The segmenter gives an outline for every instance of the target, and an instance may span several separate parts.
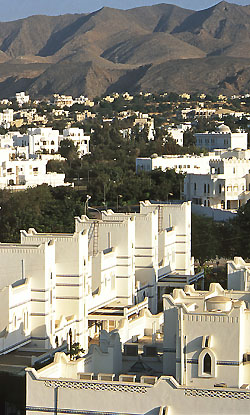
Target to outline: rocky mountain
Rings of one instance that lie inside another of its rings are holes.
[[[55,17],[45,16],[35,16],[11,22],[0,22],[0,97],[12,96],[17,91],[24,90],[35,96],[47,96],[56,92],[74,95],[86,94],[91,97],[114,91],[161,91],[223,93],[228,94],[249,91],[250,79],[250,6],[240,6],[223,1],[212,7],[199,11],[188,10],[173,5],[163,4],[147,7],[140,7],[128,10],[120,10],[105,7],[95,12],[87,14],[69,14]]]

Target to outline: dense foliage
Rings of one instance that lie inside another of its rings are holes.
[[[83,193],[91,195],[91,204],[97,206],[107,206],[113,208],[117,207],[117,198],[119,198],[119,205],[122,207],[132,204],[138,204],[139,200],[146,199],[166,200],[170,196],[178,200],[180,196],[180,188],[183,181],[183,176],[176,174],[173,169],[166,172],[160,170],[156,170],[150,173],[141,172],[136,175],[136,156],[150,157],[152,153],[163,154],[173,154],[185,151],[176,144],[174,140],[170,137],[164,140],[162,132],[158,129],[155,141],[147,141],[147,130],[139,132],[138,128],[132,128],[132,138],[123,138],[119,130],[123,125],[115,122],[111,125],[105,124],[102,127],[98,122],[87,128],[95,128],[91,138],[91,154],[78,159],[72,148],[68,139],[66,143],[62,142],[62,146],[59,152],[66,158],[67,162],[50,161],[48,167],[49,171],[66,172],[66,180],[73,182],[82,189]]]
[[[6,190],[0,191],[0,238],[1,242],[20,242],[19,231],[22,229],[27,230],[30,226],[41,232],[74,232],[74,216],[80,215],[84,213],[84,209],[83,196],[78,192],[74,192],[72,188],[50,188],[46,184],[33,189],[29,189],[23,192],[12,193]]]
[[[215,222],[213,219],[202,216],[192,215],[192,253],[197,260],[202,264],[203,264],[208,260],[219,258],[224,258],[229,259],[235,256],[241,256],[246,260],[250,259],[250,244],[249,240],[250,224],[250,202],[240,208],[234,220],[226,222]]]

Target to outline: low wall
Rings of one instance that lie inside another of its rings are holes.
[[[208,207],[192,204],[192,213],[202,216],[207,216],[213,218],[214,221],[219,221],[224,222],[235,218],[237,213],[220,209],[214,209],[210,207]]]
[[[250,392],[239,389],[217,388],[209,389],[193,388],[178,385],[174,378],[168,377],[162,377],[153,385],[148,385],[143,383],[87,381],[71,381],[67,379],[37,379],[32,369],[28,369],[27,376],[26,415],[36,415],[41,412],[48,413],[95,414],[138,414],[159,415],[164,407],[164,412],[170,415],[201,415],[218,414],[222,415],[249,414]]]

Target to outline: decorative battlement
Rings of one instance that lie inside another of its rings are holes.
[[[132,382],[130,386],[128,383],[123,383],[115,381],[106,382],[90,381],[70,381],[56,380],[58,381],[50,380],[45,380],[43,384],[47,387],[54,388],[80,389],[99,391],[123,392],[128,392],[144,394],[154,385],[147,384],[139,385]]]
[[[226,389],[219,390],[217,389],[192,389],[188,388],[190,389],[185,389],[184,394],[185,392],[185,396],[192,397],[196,397],[217,398],[225,398],[241,400],[245,399],[249,400],[250,398],[250,392],[242,391],[234,391]]]
[[[234,157],[229,157],[231,158],[216,159],[210,159],[209,163],[210,163],[211,166],[211,163],[218,165],[222,165],[227,163],[228,164],[236,164],[234,163],[241,164],[250,164],[250,160],[246,159],[241,159]]]

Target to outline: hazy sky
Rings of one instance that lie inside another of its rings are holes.
[[[10,1],[0,0],[0,20],[3,21],[14,20],[36,14],[40,14],[55,15],[69,13],[85,13],[94,11],[104,6],[125,9],[147,5],[151,5],[161,3],[175,4],[185,8],[199,10],[209,7],[219,2],[220,1],[208,0],[170,0],[166,1],[160,0],[157,1],[153,0],[94,0],[90,1],[84,0],[8,0]],[[228,2],[244,5],[250,4],[250,0],[240,0],[230,1]]]

